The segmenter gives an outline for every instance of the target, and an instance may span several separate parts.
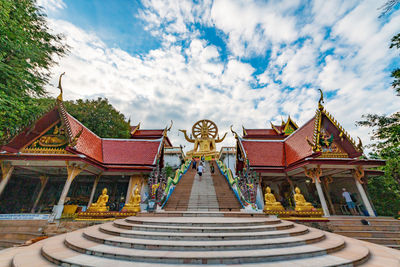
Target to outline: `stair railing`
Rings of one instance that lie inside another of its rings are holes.
[[[253,179],[251,183],[249,183],[253,177],[249,176],[244,179],[239,178],[241,177],[234,177],[232,172],[221,160],[216,160],[218,168],[227,180],[230,187],[234,193],[242,207],[246,210],[254,211],[258,211],[257,205],[255,203],[256,198],[255,197],[256,188],[255,184],[257,179]]]
[[[186,162],[181,165],[179,169],[177,169],[175,173],[174,178],[170,177],[167,178],[166,182],[163,186],[162,188],[158,188],[159,192],[158,193],[159,199],[157,202],[158,206],[162,209],[165,205],[169,199],[174,190],[176,186],[179,182],[184,174],[188,171],[189,167],[191,166],[192,160],[187,160]]]

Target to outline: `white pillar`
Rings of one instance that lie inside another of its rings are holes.
[[[320,182],[316,179],[315,183],[317,190],[321,205],[325,216],[328,217],[330,216],[329,210],[323,192]]]
[[[45,187],[47,184],[49,178],[48,177],[43,175],[44,176],[40,176],[41,187],[37,197],[31,210],[31,213],[34,213],[36,207],[40,199]]]
[[[355,182],[358,190],[360,194],[364,204],[369,214],[369,216],[374,217],[376,217],[371,205],[363,187],[361,183],[356,179],[355,178]]]
[[[86,166],[81,168],[81,167],[74,165],[70,165],[67,161],[67,168],[68,176],[62,192],[59,200],[57,206],[56,204],[53,208],[52,214],[50,215],[49,222],[53,222],[56,219],[60,219],[63,211],[65,198],[66,198],[70,187],[74,179],[78,174],[84,170]]]
[[[101,175],[97,175],[94,181],[94,182],[91,193],[89,201],[87,207],[88,207],[92,204],[94,196],[98,183],[99,180]]]
[[[8,182],[11,177],[12,173],[14,169],[14,165],[13,167],[10,163],[0,162],[1,166],[2,175],[2,179],[0,183],[0,195],[1,195],[5,188]]]

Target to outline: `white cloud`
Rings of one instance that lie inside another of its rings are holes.
[[[37,5],[44,8],[47,12],[53,12],[62,9],[66,8],[66,4],[62,1],[64,0],[37,0]]]
[[[395,13],[385,22],[377,20],[376,8],[382,4],[371,1],[313,1],[308,10],[302,10],[309,16],[303,17],[296,13],[300,1],[252,1],[224,0],[191,2],[181,1],[146,0],[139,17],[147,23],[147,29],[162,40],[161,46],[139,57],[117,48],[108,47],[96,34],[85,31],[77,26],[62,20],[50,20],[52,27],[66,34],[68,43],[72,48],[71,54],[61,60],[60,65],[53,70],[54,74],[66,71],[64,82],[65,94],[67,99],[106,97],[135,123],[141,121],[144,128],[161,128],[168,124],[171,118],[175,123],[171,138],[175,145],[186,143],[176,129],[191,129],[191,125],[199,119],[207,118],[215,121],[224,133],[232,123],[238,131],[242,125],[251,128],[269,127],[269,120],[277,121],[289,114],[301,125],[314,115],[318,93],[315,89],[320,87],[326,92],[336,92],[327,101],[327,108],[351,134],[362,136],[364,143],[368,142],[368,129],[356,128],[353,123],[366,113],[390,113],[400,109],[400,103],[392,101],[394,93],[390,86],[388,63],[396,54],[387,48],[391,36],[395,34],[400,23],[400,12]],[[221,50],[200,37],[198,30],[192,28],[194,23],[216,28],[225,34],[228,52],[227,59],[223,59]],[[255,75],[256,68],[240,59],[264,55],[270,50],[267,69],[260,74]],[[231,145],[235,142],[230,135],[224,145]],[[43,1],[48,5],[63,2],[54,0]],[[177,40],[185,40],[189,45],[184,47]],[[56,95],[55,88],[48,88]],[[54,75],[53,85],[58,81]]]

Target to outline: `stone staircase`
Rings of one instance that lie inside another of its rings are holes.
[[[197,171],[190,166],[190,169],[183,176],[177,185],[168,201],[167,202],[164,208],[164,210],[169,211],[186,211],[188,207],[189,200],[196,172]]]
[[[214,164],[215,170],[214,174],[211,174],[210,169],[210,163],[205,161],[203,177],[200,178],[195,169],[189,169],[188,171],[181,179],[164,208],[165,211],[238,211],[241,209],[241,205],[230,188],[228,183],[225,178],[218,169],[215,162],[211,162]]]
[[[400,221],[390,217],[375,217],[377,218],[369,217],[349,217],[338,217],[334,216],[330,217],[329,226],[333,231],[335,233],[354,238],[364,241],[370,242],[382,245],[393,248],[400,249]],[[363,219],[367,221],[371,224],[369,225],[363,225],[361,221]]]
[[[82,266],[141,266],[145,267],[182,265],[187,266],[197,266],[201,264],[212,266],[223,264],[227,265],[262,266],[353,266],[357,265],[372,266],[399,266],[400,252],[386,247],[360,241],[270,217],[266,218],[202,217],[131,217],[112,222],[93,226],[44,240],[27,247],[9,249],[0,252],[0,266]]]
[[[47,220],[0,220],[0,249],[5,248],[12,247],[16,245],[20,245],[24,243],[29,240],[39,237],[43,235],[43,230],[47,223]]]
[[[219,210],[222,211],[239,211],[242,207],[238,200],[231,189],[226,179],[221,173],[218,168],[216,163],[215,162],[211,163],[214,164],[215,170],[214,174],[211,174],[218,202]]]

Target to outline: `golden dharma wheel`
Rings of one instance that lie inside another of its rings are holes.
[[[218,134],[218,129],[216,125],[213,121],[204,119],[205,120],[200,120],[193,125],[192,130],[192,135],[196,138],[202,138],[200,137],[206,138],[204,137],[212,138],[216,138]]]

